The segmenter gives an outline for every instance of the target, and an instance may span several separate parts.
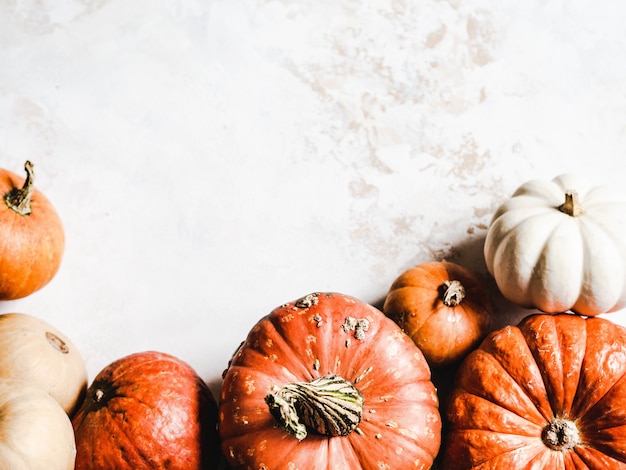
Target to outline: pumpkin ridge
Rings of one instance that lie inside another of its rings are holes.
[[[529,462],[535,459],[540,458],[546,448],[539,436],[528,436],[511,433],[494,433],[500,436],[514,436],[519,437],[522,442],[504,449],[498,448],[498,452],[493,455],[481,455],[479,459],[474,453],[471,457],[471,463],[459,462],[455,460],[450,461],[450,457],[447,454],[444,458],[444,468],[457,470],[478,469],[485,465],[490,465],[484,470],[498,469],[503,458],[508,468],[516,468],[510,466],[510,462],[507,458],[512,454],[529,451],[534,448],[536,450],[533,455],[529,456],[524,455],[522,458],[528,458]],[[457,438],[454,434],[458,432],[455,430],[449,437],[451,443],[457,439],[465,441],[468,439],[467,434],[474,435],[487,435],[487,437],[493,439],[494,432],[487,429],[462,429],[458,430],[462,436]],[[471,464],[471,467],[466,466]],[[543,466],[540,468],[547,468]]]
[[[619,455],[613,451],[611,446],[607,444],[600,445],[596,444],[592,446],[585,442],[583,445],[575,447],[572,451],[589,469],[608,468],[613,468],[612,466],[617,463],[617,464],[626,463],[625,458],[614,458]],[[595,454],[598,452],[604,454],[604,458],[603,458]]]
[[[621,382],[626,379],[626,371],[608,388],[605,394],[601,396],[598,400],[582,413],[578,414],[577,421],[581,423],[583,430],[587,428],[591,422],[593,427],[594,423],[597,427],[597,422],[592,419],[588,419],[588,415],[596,414],[596,408],[600,407],[602,403],[613,391],[617,386],[624,386]],[[616,429],[624,426],[624,423],[620,422],[619,424],[609,426],[605,426],[599,429],[604,430]]]
[[[547,208],[539,213],[523,218],[516,216],[519,220],[504,233],[499,236],[499,240],[494,253],[486,241],[485,248],[489,253],[485,258],[490,274],[495,275],[498,266],[506,264],[502,259],[503,255],[512,250],[511,244],[516,245],[519,238],[525,238],[519,234],[524,230],[528,230],[526,227],[531,225],[552,226],[548,229],[542,230],[542,237],[545,233],[545,240],[549,239],[561,224],[562,220],[554,217],[553,208]],[[537,251],[536,255],[531,262],[525,263],[532,266],[529,273],[529,279],[525,286],[521,286],[515,279],[516,289],[523,291],[515,293],[517,298],[527,298],[540,260],[543,255],[546,243],[544,242],[541,249]],[[536,222],[540,218],[545,218],[547,221]],[[506,217],[513,218],[507,213],[501,217]],[[498,288],[502,289],[506,286],[498,284]],[[494,222],[498,225],[502,218]],[[518,299],[517,303],[522,304]],[[494,233],[491,229],[489,233]],[[564,217],[570,217],[563,214]]]
[[[457,426],[454,416],[448,415],[450,422],[454,423],[454,431],[464,431],[471,432],[478,431],[495,432],[502,435],[506,435],[517,436],[525,438],[536,438],[541,435],[545,423],[538,424],[527,417],[520,414],[489,399],[462,389],[455,390],[453,398],[455,401],[455,410],[458,406],[456,402],[462,402],[463,406],[463,410],[469,410],[473,413],[477,413],[479,408],[485,406],[489,408],[504,410],[503,414],[510,414],[514,419],[519,421],[514,432],[509,432],[500,429],[496,430],[490,422],[481,424],[473,421],[466,426]]]
[[[607,257],[618,259],[620,253],[626,254],[626,247],[621,239],[614,233],[606,228],[603,224],[598,222],[588,215],[579,220],[579,228],[581,232],[583,259],[583,272],[588,272],[587,268],[592,262],[594,256],[592,256],[593,248],[590,244],[591,240],[589,233],[597,232],[602,233],[612,244],[604,244],[605,247],[611,246],[615,248],[615,254]],[[610,306],[593,306],[594,310],[604,311],[609,312],[615,309],[615,306],[619,304],[622,291],[619,289],[613,299],[609,302]],[[587,293],[583,290],[583,283],[581,282],[581,290],[572,308],[573,311],[585,314],[587,309],[577,309],[576,306],[583,302],[585,295],[589,295],[593,298],[598,296]],[[614,277],[616,271],[619,265],[611,266],[611,277]],[[623,280],[626,276],[626,274],[622,269],[619,274]],[[598,290],[591,288],[591,292]],[[596,228],[591,229],[591,225]],[[609,289],[602,290],[608,292]]]
[[[569,310],[569,306],[566,306],[562,302],[555,305],[555,300],[552,295],[550,282],[547,286],[543,286],[542,278],[542,274],[545,270],[543,265],[546,263],[548,250],[554,244],[553,239],[555,235],[569,219],[571,216],[565,216],[569,218],[558,222],[560,223],[555,223],[552,229],[547,235],[543,243],[538,257],[533,264],[532,273],[529,279],[528,285],[528,289],[525,296],[530,292],[531,303],[544,312],[549,312],[554,313]],[[585,263],[581,263],[580,280],[576,283],[578,290],[574,297],[579,299],[581,292],[583,267]],[[550,298],[550,304],[545,303],[547,298]],[[568,305],[572,302],[567,302]]]
[[[578,322],[579,317],[569,316],[573,314],[557,314],[555,315],[533,315],[523,320],[519,327],[526,341],[530,353],[541,376],[548,398],[548,402],[552,411],[552,417],[545,417],[549,421],[555,418],[566,418],[571,415],[581,378],[580,370],[583,365],[583,361],[576,365],[576,369],[568,374],[565,369],[572,364],[571,359],[566,365],[564,362],[566,358],[573,359],[565,354],[573,346],[562,343],[566,339],[562,333],[572,321]],[[560,367],[558,380],[552,379],[549,374],[554,373],[554,369],[542,359],[538,343],[530,342],[534,335],[539,335],[538,330],[543,326],[544,322],[548,322],[550,326],[551,343],[558,354],[557,366]],[[568,397],[566,395],[567,391],[565,386],[567,378],[572,373],[576,373],[578,377],[572,394]],[[541,318],[540,326],[528,325],[535,319]],[[574,358],[584,358],[585,350],[578,352]],[[586,335],[585,340],[574,343],[578,346],[586,345]],[[567,400],[567,402],[555,403],[558,394],[562,400]],[[554,383],[562,385],[559,390],[554,388]],[[568,321],[568,325],[564,325],[560,319]]]
[[[490,351],[485,350],[481,348],[481,349],[497,362],[502,372],[504,372],[511,381],[522,393],[532,405],[538,416],[541,416],[547,423],[554,417],[552,413],[546,414],[548,410],[542,410],[538,403],[535,402],[533,398],[534,396],[529,389],[521,384],[518,378],[514,377],[509,370],[505,367],[505,363],[495,354]],[[524,345],[526,349],[525,355],[532,358],[532,362],[541,380],[541,385],[545,393],[546,387],[544,376],[541,371],[533,354],[521,331],[518,327],[511,327],[519,331],[524,341]],[[503,406],[503,408],[512,412],[523,418],[524,418],[515,411]],[[552,412],[552,408],[548,401],[550,409],[549,411]],[[486,398],[488,397],[481,396],[481,398]]]
[[[577,414],[581,420],[588,413],[589,413],[605,399],[610,393],[619,383],[620,381],[626,377],[626,371],[620,375],[618,379],[614,381],[612,385],[606,390],[604,394],[599,397],[595,402],[588,405],[584,411],[579,410]],[[613,427],[618,427],[616,426],[612,426],[603,429],[609,429]]]
[[[585,320],[586,332],[585,350],[582,356],[584,359],[581,365],[581,371],[586,369],[587,355],[589,348],[589,343],[595,339],[594,333],[601,335],[608,342],[612,343],[616,339],[620,339],[624,344],[626,332],[623,328],[614,324],[608,320],[593,317]],[[618,385],[622,379],[626,378],[626,366],[620,376],[614,380],[601,396],[594,397],[588,393],[589,389],[595,389],[589,384],[580,383],[583,379],[582,372],[579,379],[579,387],[577,388],[572,407],[572,413],[580,419],[583,419],[592,409],[600,404],[614,387]],[[616,328],[622,333],[621,338],[616,338],[617,335],[606,338],[606,331],[601,331],[602,327]],[[596,398],[594,402],[590,402],[592,398]],[[596,367],[596,373],[599,369]]]
[[[143,453],[139,446],[135,445],[133,440],[126,429],[120,425],[117,419],[112,419],[108,421],[113,423],[120,432],[119,435],[123,435],[129,445],[125,446],[119,445],[121,452],[120,454],[125,456],[128,455],[129,450],[134,450],[134,454],[138,456],[146,465],[152,466],[153,462],[150,462],[149,458]],[[129,459],[124,458],[127,464],[134,464],[134,462],[127,460]],[[107,408],[106,410],[107,413],[111,414]]]

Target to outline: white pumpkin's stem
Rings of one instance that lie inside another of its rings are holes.
[[[271,413],[281,427],[299,440],[303,440],[307,435],[307,428],[312,429],[323,435],[330,436],[346,436],[356,429],[362,418],[363,402],[363,397],[353,384],[337,375],[331,374],[316,379],[310,382],[300,382],[290,383],[274,390],[264,398]]]
[[[567,451],[582,443],[578,429],[573,421],[560,418],[554,418],[544,429],[542,433],[542,439],[545,445],[551,449],[557,451]]]
[[[22,188],[14,188],[4,195],[4,200],[8,207],[19,214],[25,216],[31,214],[31,198],[34,187],[33,188],[34,178],[34,166],[30,161],[26,161],[24,166],[26,173],[26,178]]]
[[[459,305],[465,297],[465,290],[463,286],[460,281],[456,280],[448,280],[444,282],[443,287],[442,299],[444,304],[448,307],[453,307]]]
[[[584,211],[579,198],[577,191],[569,189],[565,193],[565,201],[558,209],[562,212],[570,216],[575,217],[581,215]]]

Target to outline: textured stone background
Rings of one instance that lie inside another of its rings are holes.
[[[35,162],[38,187],[52,200],[63,218],[68,235],[63,266],[52,284],[26,299],[0,304],[0,311],[23,311],[44,317],[67,333],[82,348],[91,376],[117,357],[144,349],[161,349],[188,360],[218,391],[222,368],[255,321],[278,305],[313,291],[339,291],[380,306],[390,284],[403,269],[434,258],[456,261],[474,270],[492,289],[501,325],[526,314],[501,300],[484,266],[481,247],[492,212],[524,181],[535,178],[550,179],[562,172],[585,172],[596,182],[621,184],[626,168],[626,29],[626,7],[624,2],[476,0],[465,1],[247,0],[0,0],[0,165],[20,173],[26,158]],[[610,318],[624,323],[621,311]]]

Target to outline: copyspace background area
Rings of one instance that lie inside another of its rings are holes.
[[[129,353],[150,349],[171,353],[189,362],[218,394],[222,370],[253,324],[274,307],[314,291],[340,291],[380,307],[392,280],[408,267],[425,261],[446,259],[470,267],[490,288],[497,306],[497,325],[515,321],[525,313],[501,299],[485,267],[481,247],[495,208],[527,179],[550,179],[563,172],[584,172],[594,183],[622,184],[626,171],[626,4],[620,1],[406,0],[292,0],[0,0],[0,166],[21,174],[26,158],[35,163],[36,185],[54,203],[66,227],[66,252],[60,271],[48,286],[27,298],[0,304],[0,312],[23,312],[42,317],[66,333],[83,352],[91,378],[108,363]],[[623,324],[626,318],[620,311],[609,318]]]

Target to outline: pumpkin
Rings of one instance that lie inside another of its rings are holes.
[[[420,351],[406,334],[379,310],[353,297],[336,293],[314,293],[276,308],[258,321],[234,355],[224,375],[220,400],[219,427],[222,451],[232,469],[276,470],[289,469],[430,469],[440,445],[441,425],[437,397],[428,365]]]
[[[217,404],[205,382],[201,379],[190,365],[171,355],[154,351],[146,351],[128,355],[115,361],[107,366],[95,377],[88,390],[86,399],[72,420],[76,437],[77,453],[75,470],[156,470],[160,469],[179,470],[216,469],[219,461],[219,445],[217,439]]]
[[[0,205],[0,300],[12,300],[27,296],[48,284],[58,271],[61,263],[65,242],[63,226],[57,212],[45,196],[34,185],[34,167],[28,160],[25,165],[26,175],[25,179],[7,170],[0,169],[0,192],[3,196],[3,201]]]
[[[1,378],[0,383],[0,408],[1,412],[0,427],[0,468],[9,470],[73,470],[76,452],[73,431],[69,417],[55,400],[42,389],[23,381]]]
[[[31,315],[19,313],[7,313],[0,316],[0,378],[9,378],[22,380],[41,388],[50,394],[70,416],[75,411],[84,398],[87,387],[87,373],[85,364],[81,353],[68,337],[47,322]]]
[[[455,263],[443,261],[431,261],[409,268],[394,280],[385,299],[383,307],[384,313],[395,321],[412,339],[421,350],[431,367],[440,367],[458,362],[466,356],[468,352],[475,348],[491,329],[492,321],[492,309],[489,295],[476,276],[469,270]]]
[[[478,348],[469,355],[459,368],[447,411],[449,426],[444,455],[445,470],[492,469],[524,470],[531,469],[568,470],[579,469],[601,470],[626,468],[626,328],[600,317],[584,317],[568,313],[554,314],[539,313],[528,316],[516,326],[507,326],[491,333]]]
[[[588,316],[614,311],[626,306],[626,197],[615,188],[608,185],[594,186],[580,176],[562,175],[550,181],[532,180],[522,185],[496,211],[488,228],[484,249],[485,262],[503,296],[512,302],[526,308],[536,308],[547,313],[571,311]]]

